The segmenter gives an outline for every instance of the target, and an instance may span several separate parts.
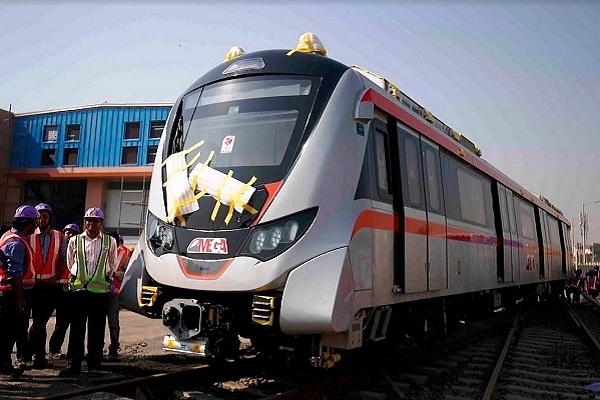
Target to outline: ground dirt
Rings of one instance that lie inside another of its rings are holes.
[[[91,381],[114,380],[115,376],[109,371],[120,364],[138,367],[140,369],[153,369],[153,359],[165,354],[162,348],[162,341],[165,331],[160,320],[147,318],[138,314],[125,310],[120,311],[120,342],[121,346],[119,362],[103,362],[104,370],[99,373],[85,373],[85,362],[84,366],[84,373],[78,381],[58,378],[59,371],[67,367],[67,361],[63,359],[52,360],[49,368],[42,370],[27,369],[18,381],[12,381],[0,376],[0,399],[19,399],[40,398],[72,391],[77,387],[84,387],[96,382]],[[47,327],[48,337],[53,332],[55,320],[52,316]],[[105,353],[110,342],[107,325],[105,337]],[[69,331],[63,345],[62,354],[66,354]]]

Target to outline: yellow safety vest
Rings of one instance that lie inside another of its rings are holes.
[[[102,239],[101,250],[98,262],[94,274],[90,277],[87,271],[85,249],[85,233],[76,236],[76,246],[77,274],[74,280],[69,281],[69,291],[75,291],[85,289],[91,292],[98,293],[109,293],[110,282],[106,276],[106,268],[111,236],[101,233]]]

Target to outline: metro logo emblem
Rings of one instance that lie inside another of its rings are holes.
[[[201,253],[208,254],[228,254],[228,249],[227,242],[226,238],[194,238],[190,243],[187,248],[187,253],[193,253],[197,254]]]

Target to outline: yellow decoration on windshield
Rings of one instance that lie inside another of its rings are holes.
[[[163,185],[166,189],[167,201],[167,222],[174,222],[176,218],[183,226],[185,222],[183,215],[191,213],[199,209],[197,202],[194,198],[194,193],[190,187],[188,180],[188,168],[192,166],[200,156],[200,152],[194,156],[190,163],[186,163],[186,155],[196,150],[205,143],[200,141],[184,151],[171,154],[161,165],[166,167],[166,174],[167,178]]]
[[[227,181],[233,175],[233,171],[229,170],[228,174],[223,178],[223,180],[217,189],[215,197],[217,201],[213,209],[213,211],[211,215],[211,221],[215,221],[221,202],[221,192]]]
[[[234,178],[232,170],[226,175],[210,167],[209,164],[213,159],[215,152],[211,151],[205,162],[196,165],[188,175],[188,169],[194,165],[200,157],[200,152],[194,156],[190,162],[186,163],[186,156],[203,145],[205,141],[200,141],[188,149],[171,155],[160,165],[166,167],[166,174],[167,178],[163,184],[166,189],[167,199],[167,222],[178,220],[181,225],[185,225],[184,215],[199,210],[198,200],[207,193],[217,200],[210,219],[214,222],[221,204],[230,206],[225,221],[226,225],[230,222],[234,210],[241,213],[245,210],[255,215],[258,211],[252,207],[248,203],[256,189],[251,186],[257,179],[253,176],[246,184]]]
[[[258,179],[254,176],[243,186],[232,196],[231,201],[228,212],[225,219],[225,223],[228,224],[232,216],[233,212],[235,206],[238,205],[244,208],[244,209],[252,214],[256,214],[257,210],[245,203],[240,199],[241,195]]]

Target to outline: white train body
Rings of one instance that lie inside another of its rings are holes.
[[[128,269],[120,300],[127,308],[162,319],[167,331],[165,349],[200,355],[235,355],[238,336],[249,337],[257,347],[296,350],[303,338],[310,338],[309,350],[314,365],[330,366],[335,359],[331,354],[391,335],[391,327],[427,322],[427,315],[416,321],[403,318],[407,309],[446,309],[445,300],[489,295],[497,306],[517,296],[517,289],[561,283],[571,266],[570,222],[549,202],[528,192],[482,159],[475,145],[442,123],[384,79],[356,67],[349,67],[320,55],[274,50],[247,54],[219,65],[191,86],[174,105],[158,149],[150,191],[147,224]]]

